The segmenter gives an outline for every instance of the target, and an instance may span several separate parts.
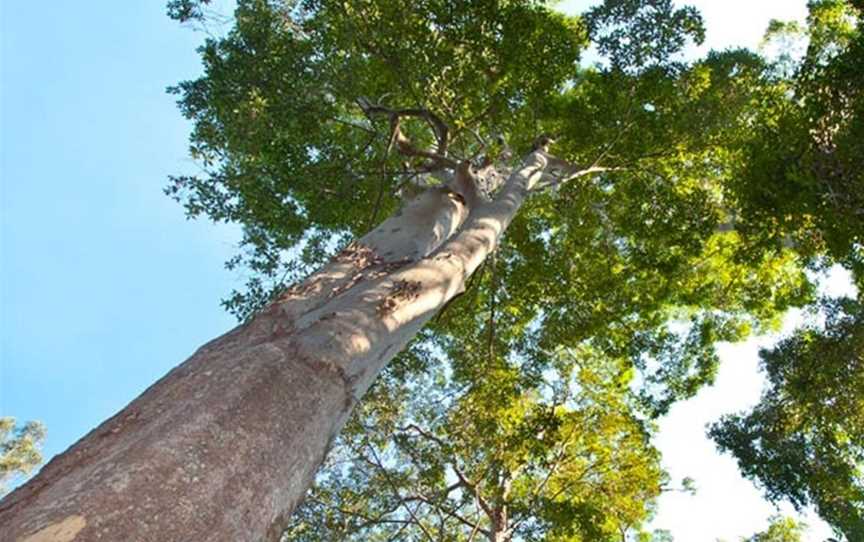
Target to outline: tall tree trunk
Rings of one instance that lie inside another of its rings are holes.
[[[155,541],[166,542],[278,540],[284,521],[303,497],[329,445],[377,374],[445,303],[464,289],[467,280],[492,250],[547,164],[545,154],[536,151],[510,176],[494,200],[468,209],[463,197],[442,189],[428,190],[367,235],[353,243],[324,268],[292,288],[254,319],[207,344],[118,413],[49,463],[37,476],[0,502],[0,542]]]

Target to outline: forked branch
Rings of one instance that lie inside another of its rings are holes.
[[[357,104],[370,119],[376,116],[386,116],[390,122],[390,136],[388,146],[388,151],[394,147],[403,155],[425,158],[429,160],[425,167],[429,171],[439,170],[444,168],[455,169],[459,164],[447,156],[449,140],[449,129],[442,119],[428,109],[420,108],[395,109],[373,103],[365,97],[358,97]],[[432,150],[426,150],[418,148],[403,133],[401,127],[401,119],[411,117],[423,119],[428,123],[436,139],[436,148]]]

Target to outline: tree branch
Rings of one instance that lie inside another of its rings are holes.
[[[491,286],[489,296],[489,314],[487,326],[489,330],[488,339],[488,354],[490,363],[494,357],[495,324],[497,296],[498,285],[497,274],[497,251],[490,254],[491,260]]]
[[[438,116],[427,109],[421,108],[392,109],[379,104],[374,104],[365,97],[358,97],[357,104],[369,118],[381,115],[388,117],[390,124],[390,138],[388,146],[388,150],[395,146],[401,154],[429,159],[430,163],[426,166],[430,170],[445,168],[457,169],[458,163],[447,156],[449,132],[447,125]],[[429,124],[437,141],[437,145],[434,151],[419,149],[401,132],[401,119],[405,117],[414,117],[423,119]]]
[[[566,450],[571,439],[579,427],[576,423],[573,426],[562,443],[559,451],[553,463],[547,472],[543,480],[536,488],[531,498],[532,508],[535,506],[542,492],[555,473],[562,465],[567,455]],[[512,524],[511,531],[513,531],[529,516],[524,516]]]
[[[486,534],[486,530],[479,527],[479,523],[472,522],[454,510],[445,507],[439,502],[433,500],[422,494],[418,494],[415,498],[435,508],[444,514],[458,521],[469,528],[475,529],[479,529]]]
[[[557,179],[554,179],[545,183],[538,183],[537,187],[535,187],[535,190],[543,190],[556,187],[567,183],[584,176],[598,173],[614,171],[621,171],[629,169],[625,167],[612,167],[592,166],[590,167],[573,172],[568,176]]]
[[[448,449],[449,447],[442,439],[436,436],[421,428],[415,424],[410,424],[400,429],[400,431],[405,432],[412,430],[416,432],[425,438],[434,442],[444,449]]]
[[[470,481],[458,466],[454,458],[451,458],[450,465],[460,482],[460,484],[470,490],[474,495],[483,511],[487,514],[491,521],[494,519],[494,512],[485,500],[480,494],[476,483]],[[444,449],[450,448],[443,440],[436,436],[431,434],[414,424],[410,424],[404,429],[412,429],[423,437],[437,444]]]
[[[401,497],[399,491],[398,487],[391,477],[389,473],[380,460],[373,446],[367,443],[367,445],[372,455],[375,464],[380,470],[385,479],[390,486],[395,496],[400,499],[400,502],[408,513],[413,521],[423,533],[430,542],[435,542],[434,538],[422,524],[417,517],[415,513],[407,504],[405,498]]]

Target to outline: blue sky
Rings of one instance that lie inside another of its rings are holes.
[[[59,453],[124,405],[205,342],[233,326],[233,319],[220,308],[217,300],[245,280],[222,267],[238,238],[235,228],[185,220],[181,207],[161,194],[168,175],[196,171],[186,152],[187,125],[164,87],[198,75],[200,66],[195,49],[206,35],[179,26],[164,15],[164,1],[0,2],[0,248],[0,415],[42,420],[48,426],[46,457]],[[706,420],[757,400],[761,382],[755,371],[756,343],[726,348],[718,386],[697,397],[698,402],[678,406],[662,424],[660,443],[674,476],[695,476],[701,492],[696,498],[674,494],[663,498],[656,526],[671,529],[679,542],[711,542],[722,536],[730,542],[761,528],[772,511],[750,484],[737,476],[732,459],[718,457],[702,435]],[[698,0],[708,22],[708,46],[756,45],[770,17],[802,17],[805,0]],[[811,540],[820,540],[828,531],[811,516]],[[563,2],[564,9],[579,11],[590,1]]]
[[[186,221],[181,208],[161,193],[168,174],[195,170],[186,156],[187,126],[164,87],[201,71],[195,48],[204,37],[165,18],[162,1],[122,2],[103,0],[82,4],[74,2],[3,2],[0,134],[0,236],[0,414],[44,421],[49,429],[45,455],[58,453],[125,404],[202,343],[229,328],[234,321],[218,307],[218,301],[239,279],[223,270],[222,263],[231,253],[236,233],[232,228]]]

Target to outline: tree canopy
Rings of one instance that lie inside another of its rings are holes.
[[[783,54],[774,67],[774,84],[758,95],[758,107],[754,108],[753,129],[743,149],[741,168],[733,186],[742,214],[741,230],[760,231],[767,241],[780,239],[813,261],[826,257],[852,270],[860,290],[864,273],[862,248],[864,179],[862,172],[864,130],[862,88],[864,80],[864,42],[860,29],[861,6],[839,0],[821,0],[808,3],[810,14],[805,26],[774,21],[766,37],[771,43],[783,37],[807,47],[799,60]]]
[[[759,404],[749,413],[728,416],[711,428],[711,435],[722,448],[734,453],[744,474],[759,481],[771,500],[787,499],[800,507],[813,503],[821,516],[853,541],[864,535],[864,485],[861,480],[861,467],[864,462],[864,326],[864,311],[859,303],[844,299],[826,304],[827,320],[824,325],[801,329],[771,349],[762,352],[762,364],[768,375],[769,384]]]
[[[478,164],[523,154],[540,133],[555,136],[554,154],[593,173],[570,182],[549,178],[508,229],[503,244],[459,296],[384,373],[342,440],[293,530],[300,540],[326,539],[325,533],[386,538],[400,528],[458,533],[491,528],[474,518],[484,500],[506,504],[526,539],[544,533],[549,540],[592,539],[642,524],[664,480],[650,441],[650,420],[712,381],[718,361],[713,345],[776,328],[786,309],[816,302],[811,271],[839,262],[862,278],[862,209],[861,37],[851,2],[814,0],[807,28],[772,24],[772,36],[807,33],[807,52],[801,63],[771,62],[747,50],[727,50],[689,62],[680,54],[686,44],[705,37],[699,13],[666,0],[609,0],[579,17],[561,15],[544,2],[521,0],[425,1],[359,0],[239,0],[234,24],[224,36],[209,38],[201,48],[205,75],[172,87],[182,111],[193,123],[190,150],[204,173],[173,178],[166,192],[184,205],[189,216],[240,223],[244,233],[241,251],[227,266],[252,272],[245,290],[233,292],[224,305],[243,320],[286,287],[397,209],[413,190],[439,184],[421,156],[397,152],[396,133],[404,133],[414,144]],[[183,22],[205,17],[206,0],[171,0],[168,13]],[[770,495],[813,500],[821,489],[764,480]],[[370,115],[370,106],[406,112],[397,131],[385,117]],[[605,62],[585,67],[578,59],[594,43]],[[569,449],[569,433],[589,421],[597,424]],[[742,417],[740,435],[753,436],[761,420]],[[393,494],[371,496],[363,485],[374,479]],[[804,360],[811,350],[788,347],[782,358]],[[580,470],[611,469],[569,486]],[[790,457],[784,473],[813,457]],[[819,509],[835,526],[844,520]]]
[[[494,540],[619,540],[624,533],[637,533],[652,511],[652,502],[667,484],[658,453],[649,442],[654,427],[640,416],[628,384],[633,374],[595,350],[553,352],[541,382],[531,377],[523,367],[502,355],[490,355],[482,337],[473,338],[481,348],[464,349],[458,357],[430,351],[426,370],[407,380],[388,378],[378,383],[335,446],[312,491],[286,532],[286,540],[306,541],[343,540],[469,540],[476,536]]]
[[[450,127],[449,148],[463,158],[490,152],[500,138],[513,148],[524,149],[541,132],[556,133],[558,153],[573,163],[614,168],[585,182],[553,185],[533,199],[510,229],[496,269],[497,296],[513,308],[498,315],[522,323],[512,340],[530,360],[532,347],[576,346],[590,339],[615,357],[624,356],[646,371],[645,399],[661,413],[674,398],[692,395],[717,367],[711,346],[716,340],[734,340],[773,325],[786,308],[808,302],[813,291],[795,252],[725,228],[735,213],[728,191],[753,90],[764,84],[764,62],[746,51],[721,52],[691,64],[629,50],[648,46],[676,52],[688,37],[699,39],[702,33],[691,10],[679,11],[660,1],[666,31],[652,35],[657,44],[636,42],[610,50],[613,67],[580,67],[577,56],[587,45],[587,27],[638,32],[654,23],[646,17],[632,18],[618,12],[617,2],[591,12],[586,24],[534,2],[428,3],[293,3],[240,1],[234,26],[224,38],[209,39],[202,49],[206,75],[173,88],[184,112],[195,124],[190,151],[204,165],[206,176],[174,178],[167,191],[184,203],[190,215],[242,223],[245,247],[228,266],[248,266],[254,273],[245,291],[235,293],[225,304],[241,318],[398,205],[400,192],[418,172],[410,162],[388,150],[387,127],[357,106],[358,97],[381,98],[393,107],[431,107]],[[418,141],[431,137],[419,122],[407,128]],[[628,2],[641,13],[654,13],[654,2]],[[519,29],[506,30],[507,17],[518,17]],[[669,322],[686,322],[685,333],[669,328]],[[406,65],[413,52],[424,57]],[[465,304],[448,312],[465,313]]]
[[[864,147],[864,35],[861,31],[862,4],[824,0],[809,3],[810,14],[806,26],[776,22],[769,29],[768,39],[785,36],[806,42],[806,51],[799,60],[785,55],[774,69],[782,91],[758,110],[761,121],[745,149],[742,175],[738,178],[736,191],[751,224],[763,229],[766,240],[782,239],[818,269],[837,262],[849,269],[858,288],[858,299],[825,300],[811,308],[821,317],[760,355],[769,382],[761,401],[751,412],[728,416],[712,427],[711,434],[718,444],[736,457],[743,472],[760,483],[771,500],[788,499],[799,507],[813,503],[821,515],[849,540],[864,538],[864,486],[861,475],[864,464],[864,341],[864,323],[861,306],[864,277],[862,245],[864,238]]]

